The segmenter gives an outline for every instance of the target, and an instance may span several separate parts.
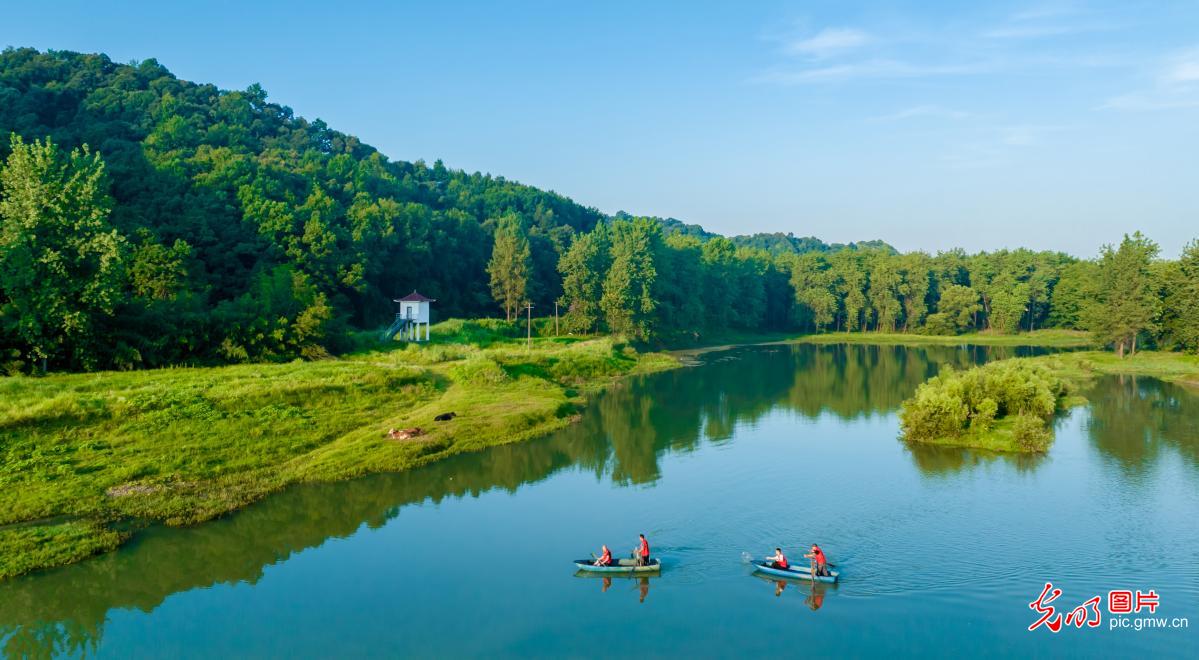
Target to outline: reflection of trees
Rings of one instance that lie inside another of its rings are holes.
[[[0,584],[0,641],[3,655],[12,657],[85,654],[97,646],[108,610],[115,608],[133,608],[150,612],[172,593],[220,583],[257,582],[266,566],[284,560],[294,552],[319,545],[329,538],[347,536],[364,524],[377,528],[396,515],[404,504],[472,495],[494,488],[512,490],[574,464],[602,472],[610,453],[601,435],[573,430],[540,441],[497,447],[485,452],[461,456],[402,474],[373,476],[342,483],[301,486],[269,498],[230,517],[187,529],[154,529],[143,534],[123,550],[43,574],[23,577]]]
[[[915,466],[926,476],[948,475],[998,461],[1014,466],[1019,473],[1030,472],[1045,461],[1046,455],[1042,453],[1024,454],[1001,453],[967,448],[932,445],[916,442],[910,442],[905,444]]]
[[[82,654],[96,648],[108,610],[119,607],[151,611],[173,593],[218,583],[257,582],[266,567],[327,539],[352,534],[362,523],[378,528],[409,503],[470,495],[497,488],[511,491],[572,465],[631,485],[651,482],[659,476],[658,458],[666,451],[693,451],[703,439],[718,441],[730,438],[736,425],[756,421],[779,406],[811,417],[826,411],[848,418],[892,410],[943,363],[963,367],[1000,356],[991,349],[969,350],[941,347],[915,350],[895,347],[801,345],[738,349],[710,355],[705,365],[624,381],[596,398],[579,423],[542,440],[497,447],[396,475],[377,475],[343,483],[310,485],[291,489],[226,518],[188,529],[150,530],[124,549],[69,567],[0,584],[0,640],[7,655]]]
[[[1199,466],[1199,417],[1193,413],[1199,400],[1183,387],[1151,378],[1124,376],[1108,376],[1098,380],[1087,396],[1091,403],[1086,427],[1091,440],[1102,453],[1114,459],[1128,472],[1138,472],[1155,463],[1164,447],[1171,447],[1193,465]]]

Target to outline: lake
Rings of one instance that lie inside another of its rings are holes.
[[[1059,656],[1199,656],[1199,629],[1110,629],[1107,595],[1111,590],[1154,591],[1160,599],[1154,617],[1185,618],[1199,628],[1199,408],[1194,393],[1150,378],[1099,378],[1088,404],[1059,418],[1056,442],[1045,456],[1011,456],[907,445],[898,439],[897,406],[944,364],[959,368],[1012,354],[1011,349],[782,345],[740,348],[701,355],[696,366],[619,383],[590,403],[580,423],[543,439],[458,457],[413,472],[294,488],[223,519],[188,529],[150,528],[117,552],[65,568],[0,583],[0,647],[9,655],[245,657],[692,656],[794,655]],[[779,582],[752,575],[742,553],[762,557],[781,544],[795,562],[811,542],[819,542],[842,573],[837,586]],[[643,531],[665,566],[660,576],[641,579],[577,577],[571,561],[608,544],[617,555],[631,551]],[[1101,627],[1027,630],[1038,617],[1030,607],[1048,581],[1064,593],[1054,604],[1063,614],[1094,596],[1103,596]]]

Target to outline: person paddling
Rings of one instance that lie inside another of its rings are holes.
[[[789,563],[782,551],[781,548],[776,547],[774,556],[768,557],[765,559],[770,562],[771,562],[770,567],[776,569],[785,570],[789,569]]]
[[[803,555],[811,560],[811,573],[815,577],[828,575],[827,559],[823,551],[817,544],[812,544],[810,553]]]
[[[637,560],[639,566],[648,566],[650,563],[650,547],[644,534],[639,534],[639,546],[635,553]]]
[[[597,566],[610,566],[612,561],[612,557],[610,549],[606,545],[602,545],[602,549],[601,556],[595,560],[594,565]]]

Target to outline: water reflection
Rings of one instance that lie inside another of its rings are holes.
[[[258,583],[265,568],[334,537],[348,537],[361,527],[380,528],[407,504],[478,495],[492,489],[514,490],[565,469],[588,471],[619,484],[647,484],[660,478],[659,459],[667,452],[690,452],[703,443],[730,440],[738,424],[753,423],[779,408],[811,418],[828,413],[847,420],[892,412],[924,380],[946,363],[960,368],[1014,354],[1011,349],[934,347],[925,349],[849,345],[845,346],[781,346],[764,349],[737,349],[709,356],[704,365],[620,383],[594,401],[578,424],[547,438],[458,457],[403,474],[372,476],[349,482],[299,487],[272,497],[235,515],[190,529],[148,529],[122,550],[69,567],[0,583],[0,647],[7,656],[85,655],[97,649],[108,612],[116,607],[151,612],[173,593],[224,583]],[[1183,418],[1173,391],[1143,382],[1123,384],[1105,394],[1115,407],[1094,416],[1090,429],[1097,446],[1132,465],[1150,460],[1157,447],[1135,447],[1129,440],[1138,428],[1158,429],[1152,435],[1170,443],[1165,427],[1185,427],[1193,439],[1195,421]],[[961,470],[988,459],[942,450],[912,452],[916,464],[925,474]],[[649,593],[648,577],[636,585],[642,602]],[[810,605],[819,608],[824,593],[812,592]],[[1186,448],[1192,461],[1197,459],[1193,441]]]
[[[1096,448],[1130,474],[1140,473],[1157,461],[1166,449],[1176,452],[1193,467],[1199,468],[1199,417],[1196,413],[1194,393],[1181,386],[1150,378],[1129,376],[1115,376],[1100,379],[1087,395],[1091,403],[1086,428],[1089,437]]]
[[[803,596],[806,606],[813,611],[819,610],[824,604],[825,597],[830,588],[828,584],[808,581],[795,581],[766,576],[756,572],[752,574],[757,579],[772,584],[774,597],[780,597],[789,589],[793,592]]]
[[[905,447],[914,464],[925,477],[943,477],[999,462],[1012,466],[1020,473],[1029,473],[1033,471],[1047,459],[1047,454],[1016,454],[957,447],[950,447],[908,442]]]
[[[607,593],[612,586],[615,580],[620,580],[628,583],[638,591],[639,603],[644,603],[649,593],[650,589],[651,577],[645,576],[621,575],[608,575],[578,571],[575,576],[584,579],[597,579],[600,583],[600,593]]]

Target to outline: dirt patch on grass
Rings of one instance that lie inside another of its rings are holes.
[[[111,487],[106,490],[106,496],[113,498],[118,498],[133,495],[146,495],[158,493],[166,489],[161,485],[147,484],[133,482]]]

